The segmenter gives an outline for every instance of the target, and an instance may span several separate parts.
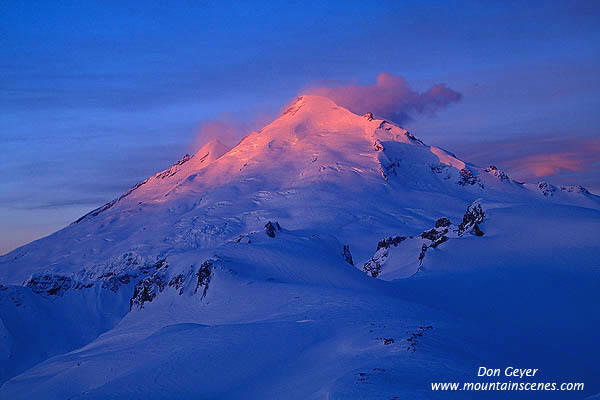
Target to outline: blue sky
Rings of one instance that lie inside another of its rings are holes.
[[[116,196],[140,180],[168,166],[198,145],[201,128],[215,119],[233,127],[229,140],[274,118],[284,103],[308,88],[323,86],[372,86],[380,72],[402,77],[415,93],[422,93],[440,82],[461,95],[461,99],[430,113],[415,113],[402,123],[427,143],[441,145],[467,159],[484,165],[492,162],[529,180],[546,179],[560,184],[579,183],[599,191],[600,146],[598,140],[600,72],[600,7],[593,1],[528,2],[447,1],[339,2],[127,2],[15,2],[1,2],[0,47],[0,174],[0,253],[52,232]],[[540,159],[553,167],[539,170]]]

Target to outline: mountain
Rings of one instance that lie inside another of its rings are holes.
[[[483,169],[422,141],[392,122],[378,119],[370,113],[358,116],[322,96],[301,96],[273,123],[245,137],[231,150],[215,140],[56,233],[0,256],[0,398],[338,398],[431,398],[430,381],[474,381],[478,365],[524,364],[543,369],[545,381],[559,380],[569,376],[586,381],[586,394],[600,393],[595,332],[600,325],[597,308],[599,246],[596,239],[600,226],[600,198],[579,187],[557,187],[545,182],[530,184],[516,181],[493,165]]]

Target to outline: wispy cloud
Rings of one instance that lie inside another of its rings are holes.
[[[377,75],[375,84],[361,85],[356,82],[348,85],[334,86],[330,87],[324,86],[307,88],[304,93],[322,95],[330,98],[338,104],[357,113],[373,112],[377,116],[388,118],[397,123],[403,123],[420,114],[432,115],[453,103],[460,101],[462,97],[460,93],[449,88],[444,84],[437,84],[424,92],[420,92],[410,87],[403,77],[384,72]]]
[[[514,168],[533,174],[536,177],[541,177],[552,176],[564,171],[584,171],[586,168],[586,160],[581,158],[581,154],[574,152],[564,152],[560,153],[556,153],[540,154],[524,157],[520,159],[514,160]]]
[[[507,171],[513,177],[528,181],[535,181],[545,178],[557,184],[581,184],[596,191],[600,188],[600,179],[597,172],[600,166],[600,139],[582,136],[555,136],[549,137],[531,136],[529,137],[515,137],[492,141],[485,141],[474,143],[454,143],[451,150],[455,150],[463,158],[481,165],[494,164]]]
[[[227,145],[232,147],[240,140],[251,132],[262,128],[271,122],[277,115],[274,110],[263,109],[253,116],[242,119],[237,117],[232,113],[221,113],[213,118],[201,121],[196,130],[196,134],[191,144],[191,151],[195,152],[206,143],[213,139],[216,139]]]

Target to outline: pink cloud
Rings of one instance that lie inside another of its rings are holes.
[[[562,153],[538,154],[536,155],[528,156],[515,160],[513,169],[529,171],[536,177],[552,176],[564,171],[569,171],[576,172],[583,171],[587,168],[586,160],[580,158],[578,153],[573,152],[566,152]]]
[[[596,193],[600,193],[600,177],[598,173],[600,165],[600,140],[593,137],[563,135],[547,137],[533,136],[507,138],[499,140],[468,143],[449,142],[444,145],[455,152],[464,159],[482,166],[493,164],[504,170],[513,178],[533,183],[541,178],[547,178],[552,183],[562,185],[579,184],[585,186]]]
[[[237,121],[227,118],[222,118],[220,119],[203,121],[198,128],[195,138],[192,144],[194,151],[198,149],[208,142],[214,139],[217,139],[223,143],[229,145],[233,145],[243,133],[244,127]]]
[[[431,115],[453,103],[460,101],[462,95],[443,84],[435,85],[425,92],[420,93],[410,87],[402,76],[385,73],[379,73],[376,78],[376,83],[369,85],[352,84],[334,87],[314,87],[306,90],[306,94],[315,94],[328,97],[338,104],[356,113],[372,112],[377,116],[388,118],[397,123],[403,123],[409,120],[416,114],[426,114]]]
[[[240,139],[255,130],[262,128],[273,120],[274,113],[263,111],[255,114],[251,119],[241,120],[237,118],[231,113],[222,113],[216,116],[212,119],[201,121],[198,126],[193,140],[190,146],[190,151],[195,152],[205,144],[214,139],[218,140],[224,144],[231,147],[238,143]]]

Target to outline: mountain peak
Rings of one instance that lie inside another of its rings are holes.
[[[219,139],[214,138],[206,143],[195,153],[194,158],[198,158],[203,159],[205,163],[211,162],[219,158],[228,151],[230,148],[218,140]]]
[[[332,100],[328,97],[319,95],[305,94],[296,98],[290,105],[290,107],[295,106],[303,105],[314,106],[330,106],[337,107],[338,105]]]
[[[118,198],[93,211],[79,220],[98,215],[109,209],[114,213],[136,213],[151,204],[171,210],[171,205],[197,207],[198,198],[207,204],[214,193],[226,192],[251,202],[243,208],[254,207],[264,193],[294,193],[301,188],[328,187],[341,187],[348,191],[367,190],[370,194],[381,188],[400,187],[404,190],[415,189],[480,196],[483,190],[496,188],[501,191],[523,192],[524,187],[511,185],[511,180],[468,164],[442,149],[427,145],[396,124],[374,117],[371,112],[359,116],[326,97],[313,95],[303,95],[294,100],[277,119],[259,131],[250,133],[231,149],[216,139],[209,141],[192,156],[187,155],[172,166],[138,184]]]

